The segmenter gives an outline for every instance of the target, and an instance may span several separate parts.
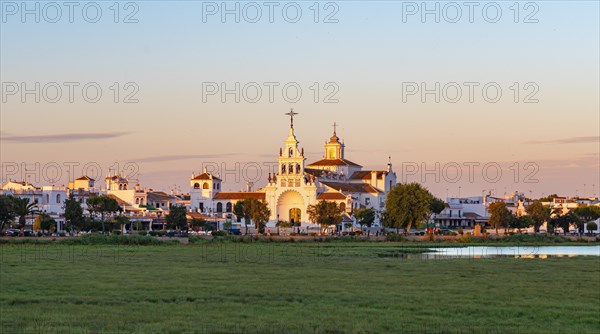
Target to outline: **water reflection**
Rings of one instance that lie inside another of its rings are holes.
[[[407,259],[413,258],[428,259],[472,258],[473,259],[504,257],[531,259],[545,259],[551,257],[566,257],[568,258],[578,256],[600,256],[600,245],[595,246],[522,246],[506,247],[484,246],[455,247],[439,248],[431,248],[432,252],[417,254],[408,254]]]

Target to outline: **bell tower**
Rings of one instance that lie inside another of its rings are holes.
[[[344,159],[344,149],[345,145],[339,141],[339,139],[337,136],[337,123],[333,123],[334,131],[332,137],[330,137],[329,142],[326,142],[325,147],[325,154],[324,158],[330,160],[340,159]]]
[[[296,137],[294,131],[294,116],[299,114],[292,110],[285,114],[290,116],[290,127],[288,136],[284,143],[284,147],[280,148],[278,163],[278,172],[275,177],[275,182],[277,182],[280,187],[299,187],[303,186],[302,182],[304,175],[304,167],[305,163],[304,150],[300,150],[298,147],[299,142]]]

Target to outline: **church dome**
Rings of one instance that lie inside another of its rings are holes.
[[[339,139],[336,134],[336,132],[334,132],[332,137],[330,137],[330,139],[329,143],[339,143]]]

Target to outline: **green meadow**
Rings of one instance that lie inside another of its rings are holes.
[[[600,332],[600,259],[596,257],[529,259],[506,258],[422,260],[419,254],[426,248],[397,243],[363,243],[215,243],[192,245],[108,245],[6,244],[0,246],[0,304],[2,333],[596,333]]]

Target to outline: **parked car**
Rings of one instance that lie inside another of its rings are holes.
[[[411,230],[410,234],[413,235],[421,235],[421,236],[425,235],[425,230],[418,230],[414,229],[416,230]]]
[[[444,228],[445,229],[440,229],[439,232],[440,234],[445,235],[457,235],[457,232],[455,230]]]
[[[6,230],[6,235],[9,236],[19,236],[20,234],[20,230],[18,229],[10,229]]]

